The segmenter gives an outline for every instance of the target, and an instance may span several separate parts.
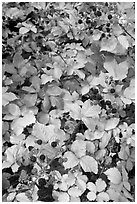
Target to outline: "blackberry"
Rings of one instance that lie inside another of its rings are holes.
[[[112,20],[112,15],[110,13],[108,16],[109,21],[111,18]]]
[[[106,26],[109,27],[110,27],[110,23],[107,23]]]
[[[113,114],[117,112],[117,109],[115,108],[113,108],[112,111]]]
[[[46,180],[43,178],[39,178],[38,183],[41,188],[43,186],[46,185]]]
[[[99,94],[97,94],[96,97],[97,100],[102,100],[102,96]]]
[[[110,31],[110,28],[106,28],[106,30],[109,34]]]
[[[119,138],[122,138],[123,136],[121,132],[119,134]]]
[[[105,33],[102,33],[101,38],[104,38],[106,36]]]
[[[96,16],[100,17],[102,14],[100,11],[97,11],[96,14]]]
[[[31,156],[30,159],[32,162],[36,162],[36,157],[35,156]]]
[[[30,152],[34,147],[32,146],[30,146],[28,148]]]
[[[80,18],[78,21],[79,24],[82,24],[82,20]]]
[[[106,105],[111,105],[111,101],[107,100],[106,101]]]
[[[42,144],[42,140],[40,138],[38,141],[37,139],[37,144],[40,145]]]
[[[39,158],[40,158],[41,161],[44,161],[46,157],[45,156],[44,154],[41,154]]]
[[[113,87],[111,90],[110,88],[110,93],[115,93],[115,89]]]
[[[93,89],[92,93],[93,91],[93,94],[98,94],[98,89]]]
[[[51,145],[54,149],[57,145],[57,142],[55,141],[51,143]]]

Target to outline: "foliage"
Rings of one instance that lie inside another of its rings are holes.
[[[2,153],[3,158],[2,183],[3,202],[37,202],[41,201],[48,202],[87,202],[91,201],[102,202],[135,202],[135,186],[134,182],[135,176],[135,15],[135,3],[130,2],[35,2],[4,2],[2,6],[2,67],[2,139],[3,144]]]

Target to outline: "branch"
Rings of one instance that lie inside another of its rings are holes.
[[[130,36],[134,41],[136,39],[126,30],[122,24],[119,24],[122,29],[124,30],[126,34]]]

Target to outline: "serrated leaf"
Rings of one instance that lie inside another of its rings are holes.
[[[111,76],[115,79],[113,80],[122,80],[127,77],[128,69],[128,65],[127,61],[124,61],[118,64],[116,60],[114,58],[113,61],[106,61],[104,64],[104,68],[106,69],[110,76]]]
[[[115,128],[118,124],[120,119],[118,118],[111,118],[107,120],[105,126],[105,130],[107,130],[107,131]]]
[[[68,193],[64,192],[60,192],[58,198],[58,202],[69,202],[70,199]]]
[[[105,132],[102,137],[99,145],[100,148],[103,149],[107,146],[109,141],[111,137],[111,133],[109,132]]]
[[[117,40],[113,35],[111,38],[107,39],[103,39],[101,42],[101,47],[100,51],[114,52],[112,51],[115,49],[117,45]]]
[[[36,105],[35,104],[37,99],[37,94],[26,94],[23,99],[23,101],[27,107],[31,107]]]
[[[71,146],[71,151],[73,151],[78,158],[80,158],[86,154],[86,142],[82,140],[75,140]]]
[[[96,188],[97,192],[101,192],[101,191],[105,190],[106,186],[107,186],[105,182],[105,181],[100,178],[98,180],[97,178],[95,185],[96,183]]]
[[[92,182],[88,182],[87,184],[87,188],[91,191],[94,191],[92,192],[96,193],[96,185]]]
[[[29,32],[30,30],[30,29],[26,27],[22,27],[19,29],[19,33],[22,35],[23,35]]]
[[[119,184],[121,181],[121,174],[117,168],[115,167],[113,168],[111,168],[104,172],[104,174],[106,174],[109,180],[114,184]]]
[[[72,168],[78,165],[79,161],[77,157],[75,156],[76,155],[71,152],[71,151],[67,151],[66,153],[65,151],[64,158],[67,158],[67,161],[63,163],[63,164],[66,170],[67,169]]]
[[[72,187],[68,189],[68,194],[73,197],[77,197],[81,196],[82,192],[77,186],[76,187]]]
[[[15,94],[10,92],[6,92],[2,94],[2,105],[5,106],[8,104],[10,104],[8,103],[17,99],[17,98]]]
[[[108,193],[104,192],[100,192],[97,196],[97,202],[108,202],[110,199]]]
[[[80,164],[82,168],[85,172],[92,172],[96,174],[98,173],[98,164],[96,160],[94,158],[87,155],[83,157],[80,159]]]
[[[11,124],[11,128],[16,135],[20,135],[25,127],[33,123],[35,123],[36,118],[35,117],[34,115],[31,111],[27,113],[23,116],[25,117],[20,117],[14,120]]]
[[[49,82],[53,81],[53,77],[51,76],[49,76],[45,74],[44,73],[41,77],[41,83],[44,84],[48,83]]]
[[[129,47],[129,43],[127,39],[127,36],[121,35],[118,37],[118,40],[122,46],[126,49]]]
[[[32,25],[31,30],[32,31],[35,33],[37,33],[37,29],[34,25],[33,27]]]
[[[126,97],[128,99],[134,100],[135,98],[135,87],[132,87],[130,86],[125,89],[123,94],[125,98]]]
[[[96,198],[96,193],[92,192],[88,192],[87,197],[89,201],[94,201]]]
[[[81,114],[86,117],[98,117],[98,116],[101,111],[101,107],[98,105],[92,105],[91,107],[91,103],[90,100],[86,100],[83,105],[82,107]]]
[[[27,197],[25,193],[20,193],[16,195],[16,198],[18,202],[31,202],[31,200]]]
[[[10,103],[8,106],[8,110],[11,115],[15,116],[19,116],[20,114],[20,109],[16,104]]]

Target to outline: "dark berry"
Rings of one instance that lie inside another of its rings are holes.
[[[95,22],[97,21],[92,21],[91,23],[91,27],[95,27],[97,23]]]
[[[98,93],[98,89],[93,89],[93,94],[97,94]]]
[[[30,159],[32,162],[36,162],[36,157],[35,156],[31,156]]]
[[[100,106],[105,109],[106,107],[105,101],[103,100],[102,99],[99,103]]]
[[[119,134],[120,139],[121,138],[123,137],[123,136],[121,132]]]
[[[111,101],[107,100],[106,101],[106,105],[111,105]]]
[[[96,7],[94,6],[92,6],[92,9],[95,13],[96,11]]]
[[[39,178],[38,182],[39,186],[43,186],[46,185],[46,180],[43,178]]]
[[[55,141],[51,143],[51,145],[54,149],[57,145],[57,142]]]
[[[82,20],[80,18],[78,21],[79,24],[82,24]]]
[[[97,100],[102,100],[102,96],[99,94],[97,94],[96,97]]]
[[[43,153],[41,156],[40,154],[40,160],[43,161],[44,161],[46,157],[45,156]]]
[[[110,93],[115,93],[115,89],[113,87],[111,90],[110,88]]]
[[[111,18],[112,20],[112,15],[110,13],[108,16],[109,21]]]
[[[99,26],[97,29],[101,31],[102,30],[102,26]]]
[[[32,146],[30,146],[28,148],[30,152],[34,147]]]
[[[108,7],[108,2],[107,3],[106,1],[105,6]]]
[[[105,33],[102,33],[101,38],[104,38],[106,36]]]
[[[100,11],[97,11],[96,14],[96,16],[100,17],[102,14]]]
[[[110,27],[110,23],[107,23],[106,26],[109,27]]]
[[[113,114],[117,112],[117,109],[115,108],[113,108],[112,111]]]
[[[92,23],[91,22],[91,20],[87,19],[86,22],[88,24]]]
[[[106,30],[109,34],[110,31],[110,28],[106,28]]]
[[[93,34],[93,30],[90,30],[90,34],[92,35]]]
[[[40,138],[38,141],[37,139],[37,144],[40,145],[42,144],[42,140]]]

